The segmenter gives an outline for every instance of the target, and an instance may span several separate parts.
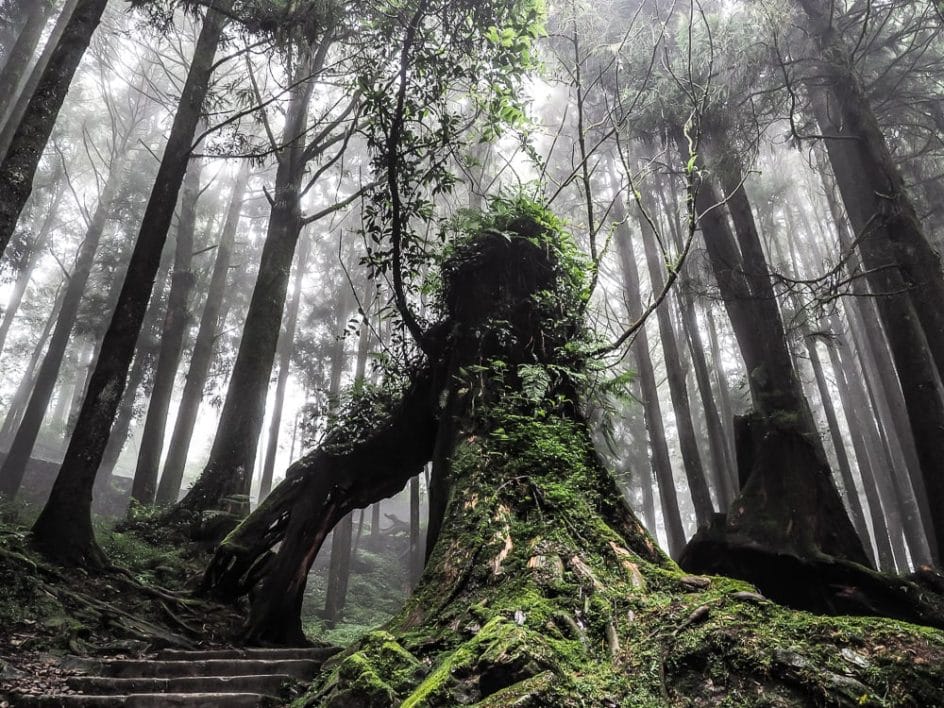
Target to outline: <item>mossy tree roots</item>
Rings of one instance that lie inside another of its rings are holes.
[[[528,217],[500,217],[456,249],[443,268],[445,323],[437,331],[439,354],[422,368],[388,416],[349,445],[330,445],[293,465],[285,482],[223,542],[205,578],[207,589],[225,597],[256,592],[248,630],[250,640],[291,643],[302,640],[297,614],[306,573],[327,532],[344,514],[401,488],[422,464],[433,457],[441,514],[434,510],[430,525],[439,530],[421,581],[406,607],[380,631],[370,634],[332,662],[304,700],[312,706],[529,705],[593,705],[746,704],[764,699],[769,705],[832,702],[858,705],[891,700],[929,704],[944,702],[944,633],[888,620],[821,618],[779,607],[740,581],[687,575],[668,559],[638,522],[594,450],[576,395],[586,376],[578,343],[583,339],[580,266],[552,220],[532,210]]]

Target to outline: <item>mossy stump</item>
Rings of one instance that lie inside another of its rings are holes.
[[[663,554],[629,509],[613,478],[595,453],[580,398],[591,385],[585,353],[583,265],[556,220],[532,205],[515,203],[485,222],[446,259],[443,270],[443,320],[430,335],[432,354],[386,418],[342,448],[317,451],[293,466],[285,483],[223,543],[207,575],[207,588],[225,596],[259,589],[249,626],[250,637],[294,626],[270,607],[277,602],[294,607],[297,589],[326,533],[346,513],[404,485],[419,464],[432,459],[431,513],[432,548],[421,582],[401,613],[334,659],[298,705],[339,707],[430,706],[895,705],[944,705],[944,632],[892,620],[820,617],[779,607],[741,581],[688,575]]]

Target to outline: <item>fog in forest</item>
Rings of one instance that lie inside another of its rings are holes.
[[[296,674],[301,705],[512,705],[658,705],[773,704],[941,705],[944,685],[944,381],[944,4],[936,0],[615,0],[565,3],[540,0],[351,0],[0,0],[0,566],[12,579],[0,593],[2,701],[102,691],[104,684],[70,683],[74,667],[39,687],[24,677],[45,652],[164,661],[157,652],[315,643],[320,674]],[[937,628],[895,644],[866,620],[841,636],[775,619],[799,610],[826,617],[879,617]],[[124,609],[111,625],[76,615],[56,573],[117,573],[117,586],[81,591]],[[768,625],[776,639],[711,640],[714,620],[734,601],[771,614],[737,619],[747,633]],[[245,667],[246,691],[200,705],[265,705]],[[771,660],[729,658],[739,642],[762,651],[782,640]],[[705,646],[672,659],[690,625]],[[623,606],[626,597],[652,589],[666,604]],[[684,677],[725,654],[707,685]],[[69,618],[66,640],[40,619],[51,612]],[[658,667],[645,663],[653,636],[663,642]],[[53,611],[24,598],[44,593],[58,603]],[[662,676],[642,689],[626,676]],[[584,648],[576,660],[555,640]]]

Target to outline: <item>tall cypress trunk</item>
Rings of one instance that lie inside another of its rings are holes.
[[[207,95],[215,57],[232,0],[219,0],[206,15],[154,186],[145,211],[126,277],[93,374],[87,395],[61,469],[47,503],[33,527],[33,541],[49,556],[63,562],[94,565],[103,564],[104,558],[94,539],[90,513],[92,490],[116,411],[123,393],[135,346],[150,298],[177,198],[186,170],[196,127]]]
[[[654,369],[650,358],[648,339],[644,326],[637,333],[633,346],[648,433],[652,465],[659,491],[663,520],[669,552],[673,557],[678,557],[684,547],[685,538],[665,434]],[[642,314],[642,305],[637,267],[632,248],[632,236],[626,221],[625,207],[619,198],[614,206],[614,218],[617,224],[616,243],[623,280],[623,288],[631,321],[637,321]]]
[[[924,331],[930,352],[939,371],[944,371],[944,279],[939,256],[927,240],[912,202],[854,67],[852,59],[833,21],[831,3],[824,0],[796,0],[808,18],[807,26],[821,54],[818,70],[823,79],[820,85],[810,82],[813,107],[825,139],[825,144],[841,195],[854,230],[874,290],[881,293],[886,284],[881,272],[873,270],[893,266],[908,292],[916,317]],[[944,504],[944,475],[939,474],[935,489],[928,491]],[[943,518],[944,506],[937,506],[935,518]],[[944,531],[938,531],[940,538],[944,538]]]
[[[70,343],[73,329],[100,242],[113,206],[114,201],[123,177],[124,155],[120,154],[113,159],[107,180],[76,257],[53,333],[25,411],[7,456],[0,470],[0,494],[11,499],[15,497],[21,483],[47,409],[53,393],[66,350]]]
[[[420,508],[419,475],[411,478],[409,485],[409,496],[410,500],[409,513],[409,554],[408,558],[409,578],[409,584],[411,591],[417,586],[423,569],[423,554],[420,545]]]
[[[292,88],[284,127],[270,217],[256,282],[245,321],[243,333],[209,459],[200,477],[180,503],[178,511],[198,512],[222,506],[224,499],[231,499],[236,507],[246,509],[264,416],[266,394],[280,331],[292,263],[301,227],[300,190],[305,168],[304,158],[308,112],[314,84],[310,77],[317,73],[312,53],[303,49],[294,74],[297,79]]]
[[[148,505],[154,502],[169,409],[178,367],[190,319],[189,302],[195,280],[192,270],[197,204],[200,193],[200,179],[202,171],[202,161],[192,161],[185,177],[176,233],[174,267],[163,326],[154,380],[141,439],[131,493],[132,498],[140,503]]]
[[[31,192],[34,175],[77,68],[104,13],[108,0],[79,0],[45,68],[23,116],[17,123],[8,149],[0,164],[0,194],[5,195],[0,201],[0,255],[4,252],[23,208]]]
[[[298,263],[292,295],[286,312],[284,328],[278,343],[279,370],[268,435],[268,440],[260,484],[259,501],[266,497],[271,489],[285,397],[293,353],[296,328],[301,301],[301,289],[311,248],[311,238],[306,234],[302,236],[299,250]]]
[[[156,501],[160,505],[174,504],[178,498],[196,420],[210,368],[221,323],[228,275],[230,267],[235,239],[250,173],[250,164],[248,160],[243,162],[231,195],[226,218],[221,234],[199,327],[192,352],[187,376],[157,493]]]
[[[667,376],[685,472],[696,516],[696,523],[699,528],[708,525],[714,512],[705,472],[699,451],[679,348],[669,308],[670,301],[666,300],[656,311]],[[639,226],[653,294],[661,292],[665,285],[664,260],[658,252],[655,234],[644,214],[636,209],[636,219]],[[652,219],[655,213],[647,209]]]
[[[27,6],[25,22],[0,72],[0,96],[4,97],[4,106],[0,111],[0,126],[4,125],[9,109],[17,103],[21,86],[37,50],[38,44],[52,8],[48,0],[32,0]]]

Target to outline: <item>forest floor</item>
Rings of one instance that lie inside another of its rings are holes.
[[[15,705],[15,696],[72,693],[66,679],[82,671],[84,658],[140,658],[164,648],[214,648],[234,645],[244,620],[246,607],[215,604],[192,596],[209,558],[205,550],[164,539],[145,540],[133,532],[116,530],[114,521],[99,521],[96,529],[98,541],[115,568],[99,573],[51,565],[30,547],[28,540],[30,509],[0,509],[0,644],[0,708]],[[345,646],[385,622],[401,607],[408,593],[406,567],[402,559],[409,539],[384,535],[372,544],[365,537],[355,552],[343,620],[330,629],[321,618],[329,553],[324,553],[313,567],[305,602],[303,623],[310,640]]]

